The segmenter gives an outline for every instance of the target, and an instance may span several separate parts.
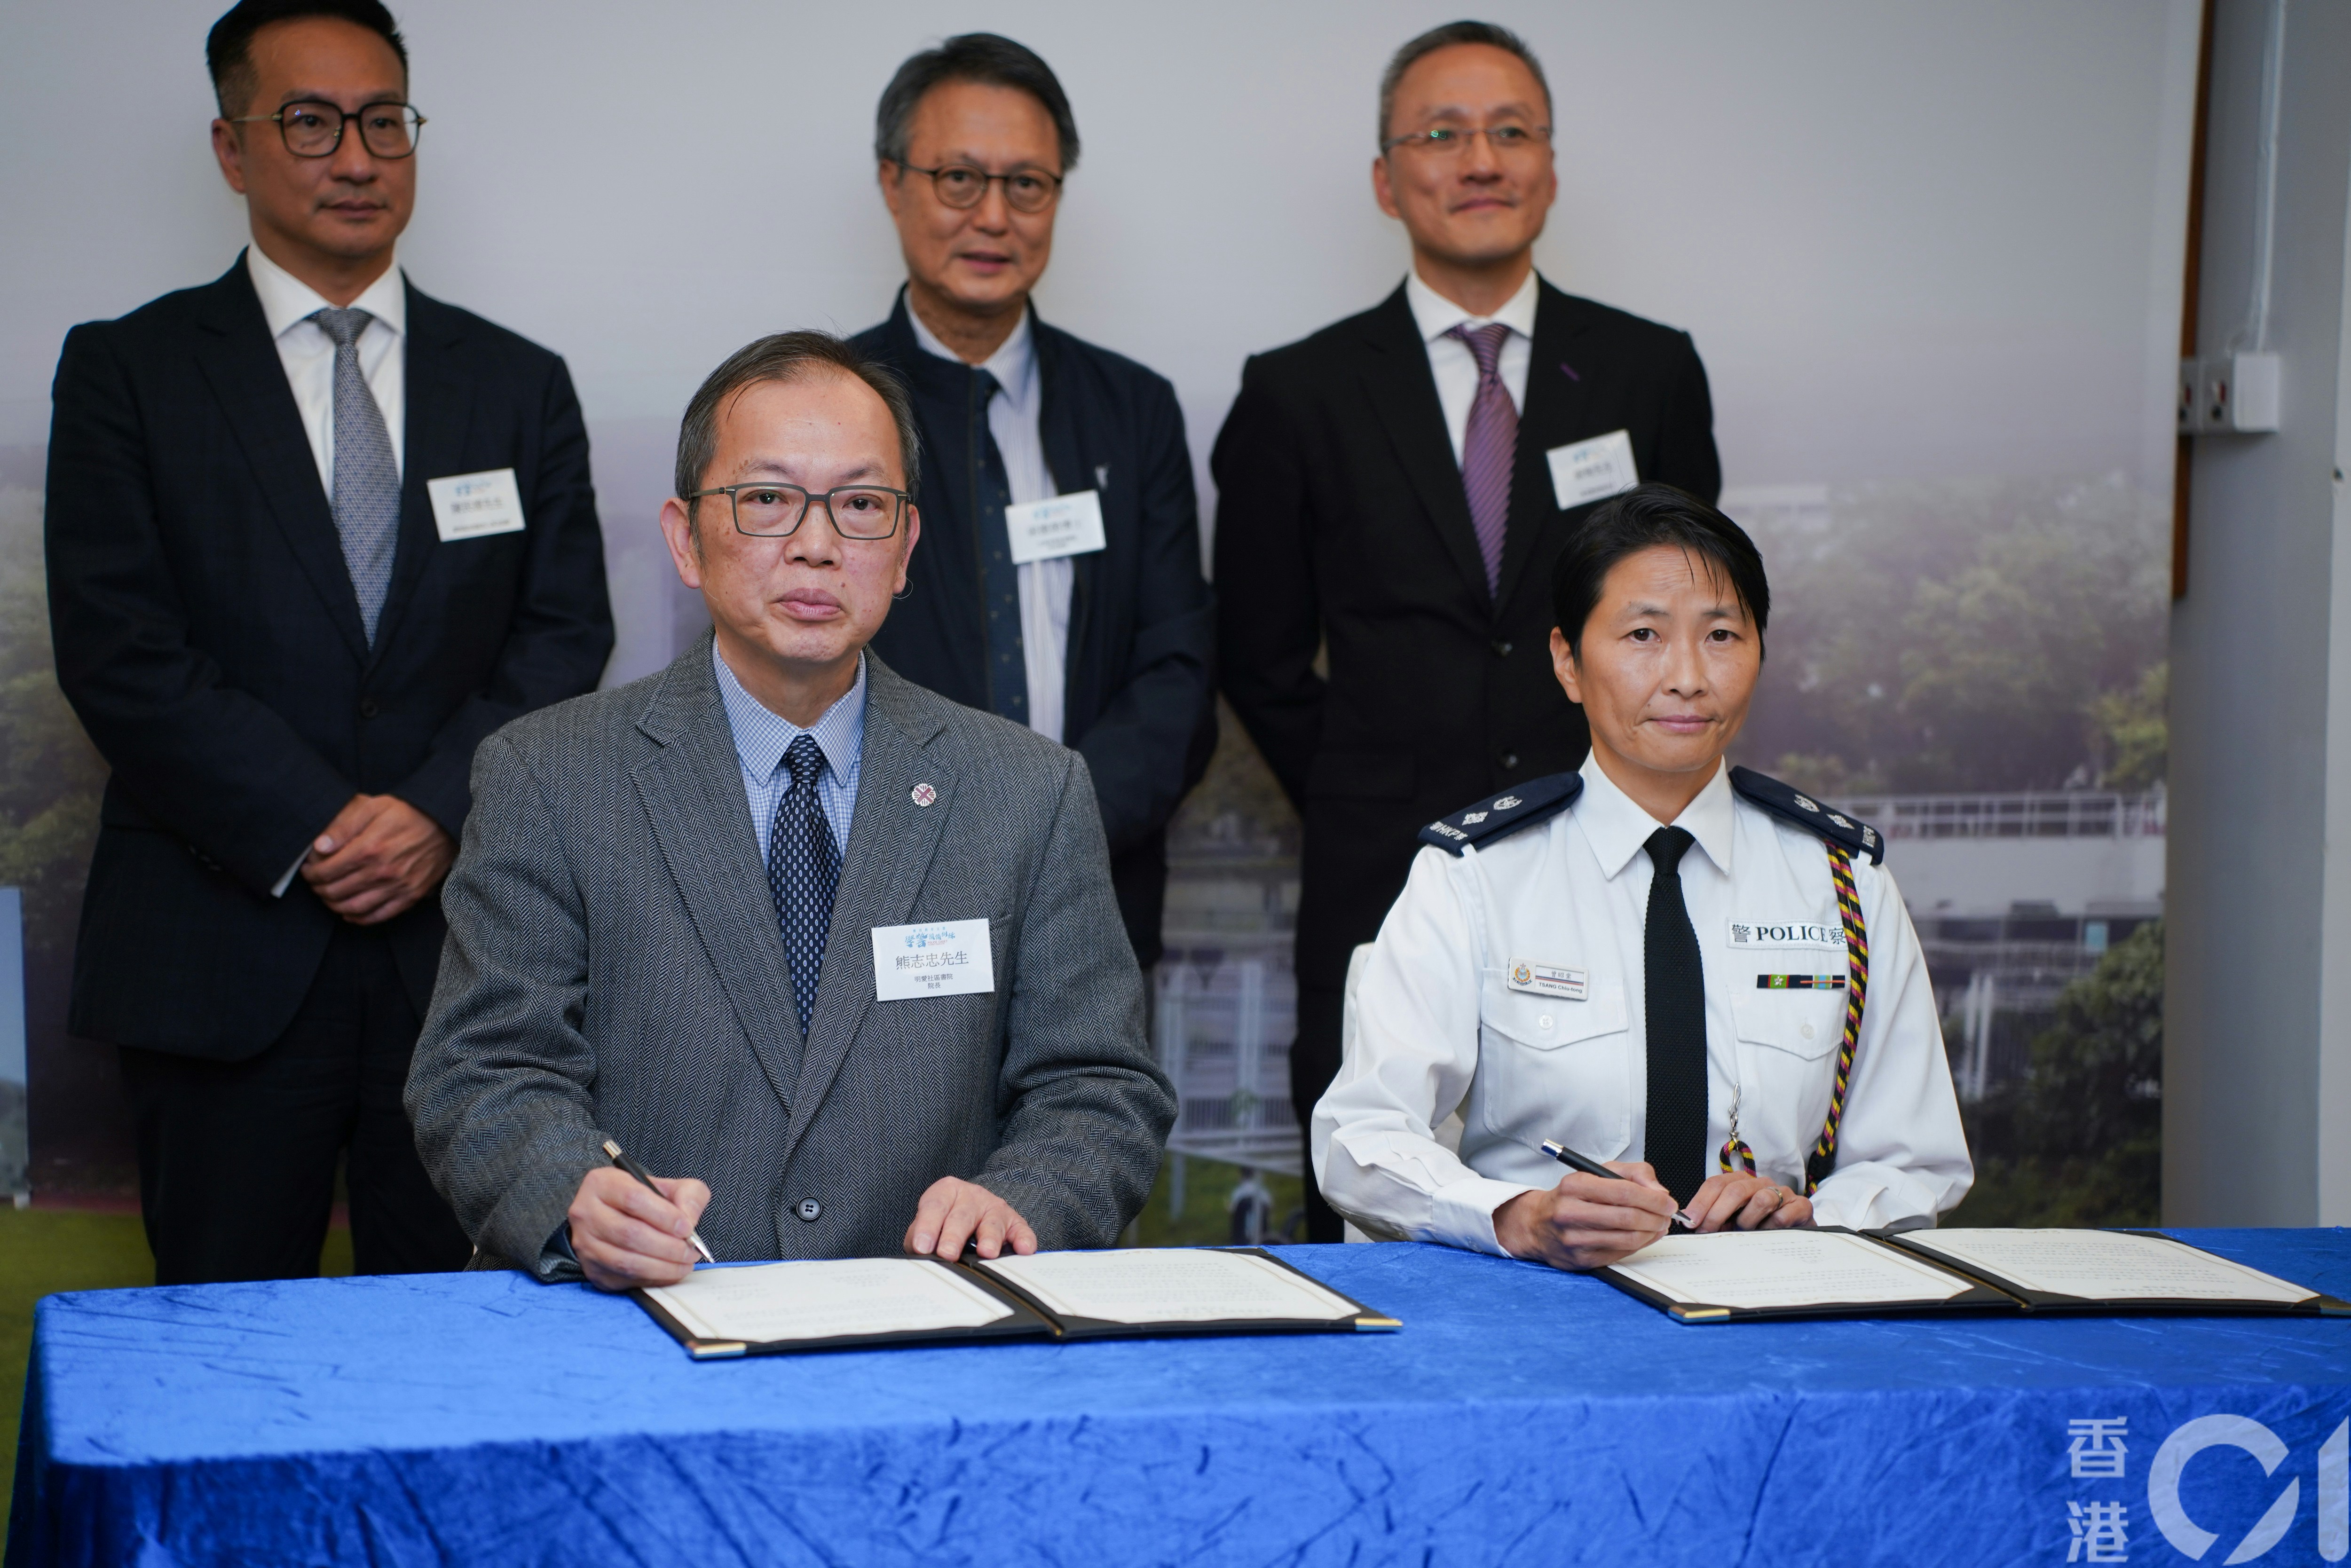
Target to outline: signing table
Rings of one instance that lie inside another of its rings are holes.
[[[2351,1536],[2343,1422],[2351,1415],[2351,1319],[1973,1319],[1682,1325],[1598,1281],[1435,1248],[1402,1244],[1284,1249],[1283,1257],[1405,1324],[1395,1334],[970,1346],[695,1363],[632,1301],[504,1273],[123,1291],[50,1297],[38,1311],[7,1565],[534,1563],[732,1564],[1947,1564],[2339,1561]],[[2351,1298],[2351,1233],[2334,1231],[2180,1231],[2182,1238],[2315,1288]]]

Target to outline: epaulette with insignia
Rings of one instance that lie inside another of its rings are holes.
[[[1737,794],[1772,814],[1855,852],[1867,854],[1874,864],[1884,862],[1884,837],[1874,828],[1816,801],[1790,786],[1747,768],[1734,766],[1730,770],[1730,782]]]
[[[1509,833],[1554,817],[1576,800],[1584,785],[1580,773],[1567,772],[1540,778],[1432,822],[1419,831],[1419,841],[1458,855],[1470,845],[1481,846]]]

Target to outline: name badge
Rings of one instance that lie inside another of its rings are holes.
[[[511,467],[472,474],[429,479],[426,484],[440,541],[452,542],[524,530],[526,524],[514,471]]]
[[[990,992],[994,989],[989,921],[979,919],[877,927],[871,930],[877,1000],[887,1001],[926,997]]]
[[[1007,506],[1005,513],[1013,562],[1020,564],[1102,550],[1106,542],[1098,491],[1087,490],[1037,502]]]
[[[1639,480],[1628,432],[1621,429],[1607,434],[1552,449],[1546,454],[1559,508],[1566,509],[1609,497],[1637,486]]]
[[[1729,943],[1733,947],[1808,948],[1841,952],[1846,950],[1846,936],[1841,925],[1790,921],[1773,922],[1734,920],[1729,923]]]
[[[1583,970],[1514,958],[1506,971],[1506,986],[1510,990],[1565,1000],[1583,1001],[1588,998],[1587,972]]]

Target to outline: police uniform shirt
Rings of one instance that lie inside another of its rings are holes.
[[[1424,846],[1383,925],[1353,1002],[1343,1068],[1311,1116],[1316,1176],[1329,1202],[1369,1230],[1499,1254],[1492,1212],[1521,1191],[1555,1186],[1564,1169],[1539,1151],[1548,1138],[1604,1161],[1645,1158],[1644,925],[1652,870],[1644,844],[1660,825],[1587,759],[1580,798],[1542,823],[1454,852]],[[1704,967],[1708,1084],[1708,1172],[1736,1122],[1761,1176],[1802,1192],[1804,1163],[1827,1114],[1845,1014],[1847,956],[1823,841],[1736,794],[1723,768],[1675,821],[1697,841],[1679,869]],[[1864,1228],[1925,1219],[1958,1203],[1973,1179],[1923,955],[1890,873],[1856,854],[1854,870],[1871,958],[1864,1022],[1834,1171],[1813,1197],[1817,1223]],[[1464,1128],[1457,1156],[1432,1130],[1458,1108]]]

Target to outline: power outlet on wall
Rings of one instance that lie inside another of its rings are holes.
[[[2275,433],[2280,427],[2281,357],[2274,353],[2229,353],[2181,361],[2179,383],[2178,428],[2184,434]]]

